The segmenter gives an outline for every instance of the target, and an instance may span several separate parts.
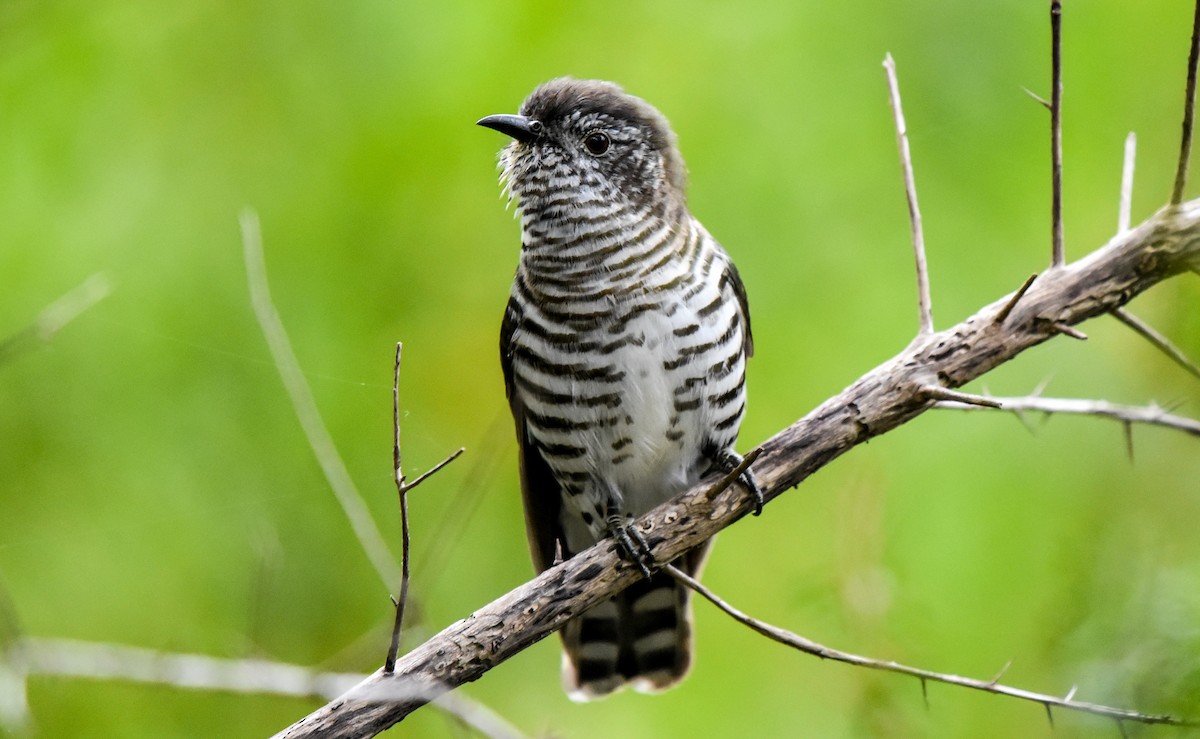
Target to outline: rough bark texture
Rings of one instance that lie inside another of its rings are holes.
[[[1116,308],[1164,279],[1200,265],[1200,199],[1164,211],[1077,262],[1043,272],[1002,322],[995,320],[1013,296],[1003,297],[946,331],[919,337],[912,345],[765,442],[753,469],[768,502],[850,449],[907,422],[932,406],[936,399],[927,388],[955,388],[977,378],[1029,348],[1061,333],[1054,325],[1071,326]],[[610,539],[604,541],[455,623],[403,657],[391,676],[378,671],[352,690],[280,733],[279,737],[364,737],[383,731],[445,691],[480,677],[490,668],[557,630],[568,620],[639,578],[638,568],[619,557]],[[753,502],[738,486],[708,498],[714,481],[708,480],[646,515],[639,524],[658,562],[668,562],[749,513]]]

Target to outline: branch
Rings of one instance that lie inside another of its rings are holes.
[[[1062,100],[1061,28],[1062,10],[1060,0],[1052,0],[1050,10],[1052,34],[1052,89],[1050,106],[1052,134],[1051,138],[1052,172],[1052,266],[1061,267],[1065,261],[1063,238],[1062,203],[1062,149],[1061,126]]]
[[[1052,324],[1073,325],[1108,312],[1200,259],[1200,200],[1163,210],[1095,252],[1062,268],[1048,271],[1033,282],[1002,324],[994,320],[1014,296],[1002,296],[954,327],[920,339],[766,442],[752,469],[768,501],[795,486],[842,454],[919,416],[937,402],[928,395],[929,384],[956,389],[1058,334]],[[611,539],[605,539],[443,630],[398,660],[393,676],[378,671],[338,699],[281,732],[278,737],[366,737],[393,725],[435,696],[480,677],[491,668],[552,633],[574,617],[639,579],[638,567],[620,556]],[[755,503],[736,486],[708,499],[714,476],[640,518],[638,524],[657,563],[666,564],[751,512]],[[380,701],[381,693],[404,685],[410,697]]]
[[[1034,396],[1016,397],[986,397],[995,403],[995,408],[1018,414],[1031,411],[1053,414],[1085,415],[1111,419],[1127,424],[1141,424],[1158,426],[1200,437],[1200,421],[1181,416],[1171,414],[1155,405],[1141,407],[1117,404],[1099,400],[1048,398]],[[937,408],[960,410],[979,410],[982,404],[950,401],[938,402]]]
[[[1200,1],[1195,5],[1192,34],[1188,62],[1180,152],[1170,204],[1177,205],[1181,203],[1185,192],[1192,144],[1197,73],[1197,67],[1200,62]]]
[[[386,587],[401,580],[401,573],[366,505],[337,451],[333,440],[322,420],[314,398],[301,369],[284,327],[270,296],[258,218],[254,210],[246,209],[241,216],[243,246],[252,303],[256,316],[306,437],[363,550]]]
[[[48,676],[106,680],[122,680],[180,688],[244,694],[264,694],[302,698],[330,700],[364,679],[362,674],[321,672],[300,666],[260,659],[232,659],[193,654],[171,653],[129,646],[62,639],[24,638],[14,645],[10,654],[25,676]],[[483,735],[500,739],[520,739],[521,732],[485,706],[458,694],[440,696],[433,704]]]
[[[43,309],[29,326],[0,341],[0,363],[8,359],[19,351],[23,345],[33,340],[48,341],[62,328],[111,293],[111,285],[103,273],[96,273]]]
[[[899,89],[894,60],[890,53],[885,56],[884,66],[888,80],[890,100],[896,127],[898,145],[910,219],[916,266],[920,322],[918,336],[924,336],[933,332],[930,290],[921,215],[919,207],[905,120],[903,114]]]
[[[666,565],[663,570],[682,583],[699,594],[735,620],[769,639],[811,655],[860,667],[912,676],[921,680],[923,689],[926,681],[938,682],[1039,703],[1049,711],[1052,706],[1118,720],[1149,724],[1164,724],[1178,726],[1200,726],[1200,722],[1158,714],[1145,714],[1135,711],[1074,700],[1074,689],[1065,697],[1053,696],[1004,685],[997,682],[1012,663],[1005,665],[995,677],[987,681],[917,668],[892,661],[875,659],[831,648],[784,629],[754,618],[735,608],[693,578],[672,565]]]
[[[399,385],[402,351],[402,344],[397,342],[394,359],[393,408],[393,453],[394,479],[399,498],[402,552],[401,559],[401,579],[399,596],[394,600],[395,610],[391,640],[383,668],[385,673],[393,672],[398,652],[410,581],[410,554],[411,544],[407,497],[408,492],[458,458],[466,449],[460,448],[408,484],[402,468]]]

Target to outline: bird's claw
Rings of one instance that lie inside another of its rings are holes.
[[[654,556],[647,542],[642,534],[633,523],[627,522],[618,514],[610,514],[607,519],[608,530],[615,541],[620,553],[635,564],[645,577],[649,577],[651,570],[655,565]]]
[[[753,515],[757,516],[761,514],[765,502],[764,493],[753,473],[750,469],[746,467],[738,476],[738,482],[744,487],[754,500],[755,505]],[[717,468],[728,474],[737,469],[744,461],[744,457],[732,450],[727,449],[719,452],[715,455],[714,461]]]

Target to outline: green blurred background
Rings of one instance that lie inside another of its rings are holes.
[[[413,494],[415,643],[529,578],[512,439],[496,356],[497,328],[518,254],[518,227],[501,199],[495,162],[503,137],[472,125],[481,115],[512,111],[535,85],[558,74],[615,79],[671,118],[690,168],[690,206],[736,258],[750,295],[757,343],[742,449],[761,441],[908,344],[917,324],[908,225],[881,59],[890,50],[898,64],[926,228],[937,326],[943,329],[1016,286],[1049,260],[1048,114],[1020,89],[1049,94],[1047,2],[598,3],[152,2],[3,0],[0,12],[0,337],[18,333],[50,302],[98,271],[112,281],[113,293],[58,334],[0,363],[0,583],[22,632],[230,657],[257,656],[340,671],[371,671],[383,661],[391,605],[310,453],[250,309],[237,220],[246,205],[260,212],[273,295],[334,439],[397,553],[399,534],[390,458],[392,347],[403,340],[404,454],[411,476],[463,445],[467,456]],[[849,454],[721,537],[705,581],[742,609],[836,647],[986,679],[1011,660],[1007,683],[1152,711],[1200,714],[1200,459],[1196,439],[1157,429],[1135,429],[1136,462],[1126,459],[1121,426],[1099,419],[1032,419],[1033,434],[1003,414],[933,412]],[[699,603],[696,668],[683,687],[657,698],[625,693],[595,705],[571,705],[559,688],[557,639],[542,642],[463,689],[531,734],[563,736],[1050,736],[1041,707],[931,684],[926,708],[917,681],[818,661],[775,646]],[[1186,0],[1070,2],[1064,40],[1067,253],[1077,259],[1114,233],[1123,137],[1139,133],[1135,222],[1165,202],[1174,168],[1191,6]],[[43,736],[264,736],[305,715],[319,702],[39,677],[28,685],[33,715]],[[1088,342],[1054,341],[993,372],[972,389],[1022,395],[1049,378],[1048,395],[1176,404],[1197,416],[1200,385],[1113,320],[1087,323]],[[1200,356],[1200,279],[1175,279],[1134,302],[1133,311]],[[466,730],[429,708],[392,731],[402,736],[464,736]],[[1057,737],[1116,733],[1109,722],[1057,713]]]

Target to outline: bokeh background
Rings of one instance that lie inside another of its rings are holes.
[[[749,449],[908,344],[916,325],[909,231],[881,60],[889,50],[897,58],[926,229],[937,327],[948,327],[1045,266],[1049,253],[1048,114],[1021,90],[1049,94],[1048,3],[542,2],[449,3],[106,0],[60,3],[0,2],[0,337],[20,333],[52,300],[99,272],[113,292],[46,342],[26,342],[0,359],[0,575],[7,635],[62,637],[228,657],[255,656],[338,671],[372,671],[384,658],[391,605],[311,455],[250,308],[237,219],[245,206],[259,211],[274,298],[334,440],[397,553],[399,533],[390,457],[392,347],[403,340],[404,457],[411,476],[463,445],[467,455],[413,494],[413,644],[529,578],[514,451],[496,353],[498,325],[518,251],[518,227],[500,196],[495,162],[504,137],[472,125],[481,115],[512,111],[536,84],[560,74],[613,79],[657,105],[673,122],[690,168],[690,206],[736,258],[750,295],[757,345],[741,447]],[[1200,446],[1184,434],[1138,427],[1132,464],[1119,425],[1095,418],[1030,419],[1030,429],[1004,414],[933,412],[847,455],[720,538],[705,581],[740,608],[836,647],[986,679],[1010,662],[1006,682],[1151,711],[1200,712]],[[561,736],[1051,736],[1041,707],[931,684],[927,707],[917,681],[823,662],[775,646],[699,603],[696,669],[682,687],[658,698],[625,693],[595,705],[571,705],[559,688],[557,640],[545,640],[463,689],[531,734]],[[1166,202],[1176,155],[1191,4],[1183,0],[1096,0],[1068,5],[1064,46],[1067,253],[1076,259],[1114,234],[1123,138],[1139,133],[1135,221]],[[311,711],[319,702],[46,677],[28,683],[33,718],[41,736],[266,736]],[[1113,319],[1085,324],[1090,341],[1054,340],[992,373],[971,389],[1024,395],[1046,381],[1048,395],[1170,404],[1200,414],[1200,385]],[[1200,279],[1187,275],[1135,300],[1133,311],[1200,356]],[[470,734],[439,711],[422,709],[392,734],[436,738]],[[1057,737],[1116,733],[1107,721],[1057,713]]]

